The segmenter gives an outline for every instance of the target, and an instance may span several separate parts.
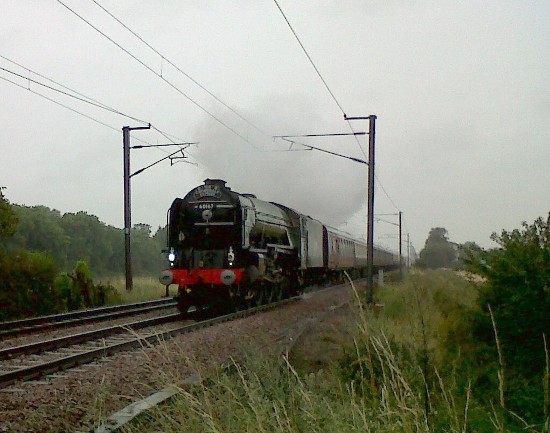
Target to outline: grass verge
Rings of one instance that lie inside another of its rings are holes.
[[[543,419],[537,424],[527,425],[518,414],[513,414],[500,404],[498,387],[480,395],[464,361],[468,354],[469,339],[463,325],[465,314],[475,308],[476,289],[473,284],[451,272],[422,272],[409,274],[404,281],[387,285],[377,292],[377,298],[384,303],[384,312],[377,317],[360,302],[363,295],[358,291],[355,306],[343,310],[321,322],[297,344],[293,353],[288,359],[251,347],[239,361],[235,361],[227,368],[207,371],[200,365],[191,365],[203,379],[198,386],[180,388],[176,397],[168,404],[155,408],[126,427],[126,432],[358,432],[506,432],[511,431],[548,432],[548,419]],[[181,378],[181,363],[166,363],[160,382],[177,384]],[[166,359],[174,358],[172,353]]]

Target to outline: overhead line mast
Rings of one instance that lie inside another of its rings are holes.
[[[125,276],[126,290],[130,292],[133,288],[132,262],[131,257],[131,188],[130,181],[132,177],[141,173],[151,167],[169,158],[172,160],[175,154],[181,152],[182,156],[177,158],[185,158],[182,148],[155,162],[130,174],[130,151],[133,147],[137,149],[150,147],[183,146],[188,146],[196,143],[176,143],[157,145],[146,145],[130,146],[130,131],[135,130],[139,130],[152,129],[150,124],[146,126],[134,127],[125,126],[122,128],[123,132],[123,169],[124,191],[124,223],[125,245]]]
[[[367,290],[366,297],[367,304],[374,304],[373,269],[374,241],[374,192],[375,170],[375,122],[378,116],[374,115],[363,117],[349,117],[344,114],[344,119],[349,121],[354,120],[369,120],[369,147],[368,170],[368,186],[367,209]]]

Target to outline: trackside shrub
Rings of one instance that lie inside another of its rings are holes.
[[[31,316],[51,314],[60,310],[62,306],[58,290],[54,283],[55,276],[57,271],[53,258],[46,254],[24,251],[20,251],[10,256],[4,253],[0,253],[0,320],[7,320]]]
[[[66,309],[69,310],[102,306],[108,303],[118,303],[120,296],[112,285],[103,283],[95,284],[93,282],[91,273],[86,262],[81,260],[77,262],[72,273],[61,273],[56,280],[56,285],[60,294]]]
[[[497,382],[501,389],[501,403],[530,423],[542,417],[544,410],[548,416],[548,396],[544,397],[544,388],[548,389],[548,378],[545,373],[548,349],[544,342],[548,343],[550,332],[550,212],[546,220],[539,218],[532,224],[523,223],[521,228],[492,235],[491,239],[499,245],[498,249],[471,254],[468,263],[470,270],[482,276],[486,282],[480,288],[478,302],[480,309],[472,318],[472,329],[473,337],[478,346],[477,357],[498,365],[500,375],[481,375],[478,382],[492,386]],[[497,349],[497,337],[500,345]]]
[[[101,283],[94,285],[85,262],[78,262],[73,273],[65,273],[57,274],[55,262],[51,256],[41,253],[25,251],[20,251],[9,255],[0,251],[0,321],[12,320],[21,318],[53,314],[78,309],[100,306],[110,303],[120,303],[120,296],[113,286]]]

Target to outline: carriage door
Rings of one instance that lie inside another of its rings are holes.
[[[300,216],[300,227],[301,239],[300,246],[301,244],[300,251],[300,256],[301,262],[300,269],[306,269],[307,265],[308,238],[307,227],[306,221],[304,216]]]

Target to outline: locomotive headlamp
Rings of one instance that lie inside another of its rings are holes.
[[[235,254],[232,247],[231,246],[229,247],[228,258],[229,266],[233,266],[233,265],[235,258]]]
[[[171,248],[169,253],[168,254],[168,260],[172,265],[175,261],[177,256],[173,248]]]

